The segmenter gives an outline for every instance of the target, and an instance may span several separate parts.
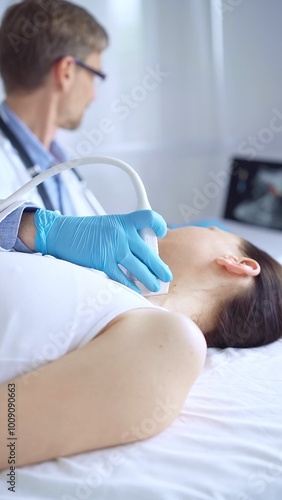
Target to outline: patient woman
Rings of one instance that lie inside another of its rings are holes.
[[[160,257],[171,267],[174,277],[167,295],[144,298],[133,291],[108,279],[98,271],[93,271],[53,258],[27,254],[0,252],[1,280],[0,284],[1,308],[0,344],[2,369],[0,394],[0,470],[9,467],[8,428],[8,401],[16,407],[16,465],[21,466],[87,451],[145,439],[160,432],[172,423],[179,413],[190,389],[204,365],[207,346],[228,347],[246,347],[259,346],[272,342],[280,337],[282,330],[282,267],[270,257],[235,235],[216,228],[187,227],[170,231],[164,239],[159,241]]]

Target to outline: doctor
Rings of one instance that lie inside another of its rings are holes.
[[[80,124],[85,110],[95,98],[95,83],[97,79],[105,79],[106,75],[101,70],[101,54],[108,44],[108,36],[104,28],[83,8],[64,0],[25,0],[9,7],[3,18],[0,30],[0,70],[6,93],[6,99],[0,106],[0,199],[5,198],[41,171],[66,160],[65,154],[55,139],[57,129],[62,128],[70,130],[76,129]],[[0,223],[0,248],[24,252],[37,251],[50,254],[75,263],[102,270],[112,278],[135,289],[134,285],[119,268],[119,263],[132,272],[148,288],[154,291],[159,289],[158,278],[164,281],[170,281],[172,276],[168,268],[153,251],[145,245],[138,234],[138,230],[150,226],[160,238],[166,234],[166,225],[162,217],[152,211],[142,211],[120,216],[94,216],[93,208],[86,197],[78,175],[72,171],[65,171],[41,184],[28,198],[26,205],[16,210]]]

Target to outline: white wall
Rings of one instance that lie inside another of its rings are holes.
[[[265,157],[282,159],[281,119],[274,117],[282,111],[281,83],[282,67],[280,57],[282,37],[280,23],[282,12],[282,0],[221,0],[162,0],[76,0],[78,4],[85,6],[105,25],[111,35],[111,45],[104,55],[104,70],[109,76],[107,82],[99,88],[97,100],[87,111],[80,129],[74,132],[60,132],[59,137],[64,146],[75,155],[98,154],[112,155],[128,161],[139,172],[145,183],[153,208],[161,212],[169,222],[182,223],[192,219],[220,215],[225,197],[226,185],[220,177],[214,182],[215,173],[227,168],[231,154],[250,153],[250,141],[256,141],[251,153]],[[134,197],[124,176],[109,166],[82,170],[90,184],[108,211],[126,211],[134,208]],[[144,89],[143,78],[158,65],[166,74],[153,90]],[[118,107],[125,94],[131,95],[131,107],[127,107],[128,117]],[[106,118],[112,122],[109,133],[102,133],[100,121]],[[1,1],[2,11],[5,2]]]
[[[274,134],[263,133],[262,129],[271,127],[271,118],[275,115],[274,108],[282,114],[282,62],[281,57],[282,35],[281,25],[282,7],[282,0],[241,0],[240,5],[230,14],[224,15],[224,37],[226,88],[226,140],[232,150],[240,152],[241,149],[246,153],[250,145],[249,135],[258,138],[256,149],[259,155],[275,157],[282,160],[282,132]],[[273,139],[266,144],[267,139],[273,134]],[[275,124],[282,126],[282,118],[281,120]],[[248,145],[241,145],[242,141],[247,141]]]

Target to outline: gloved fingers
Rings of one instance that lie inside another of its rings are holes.
[[[143,229],[146,227],[151,227],[156,234],[156,236],[161,238],[165,236],[167,232],[167,225],[165,221],[161,215],[154,211],[150,210],[143,210],[137,211],[129,214],[133,223],[137,230]]]
[[[113,267],[110,271],[104,271],[107,273],[108,277],[130,288],[136,292],[140,294],[141,292],[139,288],[135,285],[133,281],[129,279],[123,271],[117,265],[114,269]]]
[[[160,287],[157,277],[150,271],[147,266],[131,253],[128,253],[126,257],[124,257],[120,263],[123,267],[132,273],[135,277],[138,280],[145,285],[145,287],[154,292],[159,291]]]
[[[134,239],[131,243],[130,248],[132,253],[145,264],[148,269],[160,280],[166,282],[170,282],[173,277],[171,272],[169,268],[161,259],[158,254],[145,243],[141,237]]]

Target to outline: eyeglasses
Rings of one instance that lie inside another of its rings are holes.
[[[98,70],[97,70],[90,66],[86,64],[82,61],[79,59],[75,57],[73,57],[75,64],[85,69],[90,72],[94,75],[98,76],[103,80],[107,79],[106,78],[106,74]],[[55,63],[67,56],[60,56],[53,62]]]
[[[106,74],[98,70],[97,70],[90,66],[86,64],[82,61],[75,57],[73,58],[75,63],[75,64],[85,69],[93,74],[98,76],[102,79],[105,80],[106,78]]]

